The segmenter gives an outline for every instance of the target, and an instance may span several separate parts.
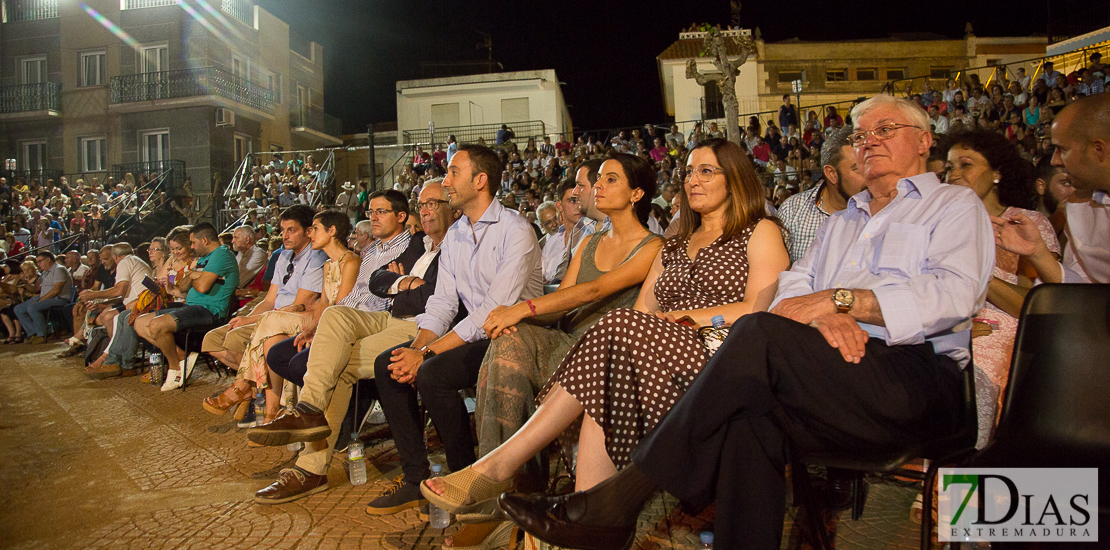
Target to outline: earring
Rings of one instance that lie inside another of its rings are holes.
[[[1000,178],[996,178],[993,180],[995,184],[998,184],[1000,182]]]

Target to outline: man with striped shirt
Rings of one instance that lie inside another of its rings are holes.
[[[789,252],[791,263],[798,262],[812,242],[818,230],[833,213],[845,209],[849,198],[863,190],[866,182],[858,169],[854,150],[849,141],[853,128],[844,127],[834,133],[824,144],[821,151],[824,181],[808,190],[788,198],[779,208],[779,217],[787,229]]]

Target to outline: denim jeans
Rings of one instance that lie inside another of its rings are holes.
[[[138,336],[132,325],[127,322],[132,310],[128,309],[114,318],[115,328],[107,350],[107,357],[106,364],[118,364],[125,370],[130,369],[135,355],[138,343]]]
[[[45,315],[46,311],[53,307],[65,306],[70,301],[59,297],[42,300],[38,297],[33,297],[17,306],[13,309],[28,335],[44,337],[47,323]]]

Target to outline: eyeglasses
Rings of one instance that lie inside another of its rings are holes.
[[[850,138],[851,144],[855,147],[859,147],[863,146],[869,136],[874,136],[877,140],[884,141],[892,138],[898,129],[907,128],[914,128],[920,130],[918,126],[893,123],[887,123],[867,131],[858,131],[852,134]]]
[[[393,210],[381,209],[375,209],[373,210],[368,210],[367,213],[368,216],[375,216],[375,215],[380,217],[392,213],[397,212]]]
[[[450,201],[439,199],[429,199],[428,201],[420,202],[418,204],[418,210],[421,211],[427,210],[433,212],[437,210],[441,204],[445,204]]]
[[[688,183],[693,180],[704,183],[710,181],[719,173],[724,173],[723,169],[715,166],[702,164],[695,168],[689,170],[684,178],[684,182]]]
[[[295,266],[293,261],[291,261],[287,266],[286,274],[284,276],[282,282],[283,285],[287,284],[294,272]]]

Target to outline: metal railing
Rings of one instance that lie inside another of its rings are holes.
[[[217,95],[265,112],[270,114],[274,113],[274,95],[272,91],[217,67],[200,67],[195,68],[117,76],[111,78],[111,100],[113,104],[209,95]]]
[[[130,173],[138,180],[141,174],[145,174],[148,181],[156,179],[163,174],[168,174],[161,183],[161,190],[167,192],[173,189],[181,189],[184,183],[185,175],[185,162],[181,160],[164,160],[160,161],[152,161],[116,164],[107,172],[107,176],[113,178],[116,183],[123,183],[125,175]]]
[[[56,83],[48,82],[0,87],[0,114],[46,110],[61,111],[61,85]]]
[[[122,9],[126,10],[168,6],[172,6],[176,4],[178,0],[123,0]]]
[[[342,124],[340,120],[333,116],[329,115],[318,109],[312,108],[307,108],[299,109],[295,108],[290,110],[290,124],[291,128],[304,127],[313,130],[318,131],[337,138],[342,134]]]
[[[435,134],[434,138],[436,142],[445,142],[448,135],[455,135],[458,143],[469,143],[476,142],[480,139],[484,140],[487,145],[493,147],[496,143],[496,136],[501,127],[501,123],[435,128]],[[528,138],[536,138],[538,142],[545,133],[544,121],[537,120],[505,124],[515,133],[513,143],[526,143]],[[402,132],[404,144],[429,144],[434,141],[428,129],[406,130]]]
[[[0,170],[0,176],[6,178],[10,186],[13,186],[20,180],[28,184],[35,182],[43,185],[49,178],[59,182],[64,172],[63,170],[53,170],[45,169],[19,170]]]
[[[393,182],[397,181],[397,173],[402,170],[404,165],[412,162],[412,156],[415,150],[415,145],[404,146],[400,144],[404,149],[401,155],[393,162],[389,168],[383,169],[381,174],[379,174],[377,179],[373,182],[371,191],[375,191],[393,188]],[[386,182],[389,182],[388,187],[385,187]]]
[[[55,18],[59,17],[58,10],[59,0],[3,0],[2,10],[4,23]]]
[[[246,0],[222,0],[221,10],[250,27],[254,27],[253,7],[252,3]]]
[[[707,98],[703,97],[700,102],[701,104],[701,115],[704,120],[725,118],[725,112],[723,104],[723,100],[719,97],[715,98]]]
[[[890,93],[894,95],[904,95],[908,93],[920,93],[926,80],[938,94],[944,90],[945,81],[949,78],[955,79],[958,86],[965,81],[970,81],[972,75],[976,76],[980,85],[987,89],[1002,73],[1011,81],[1017,80],[1016,72],[1017,68],[1025,68],[1031,83],[1042,76],[1042,66],[1045,61],[1052,61],[1056,65],[1055,69],[1065,75],[1085,65],[1089,54],[1104,49],[1096,46],[1090,46],[1081,50],[1055,55],[1037,57],[1001,64],[950,70],[948,75],[941,77],[930,75],[924,75],[889,81],[883,85],[881,93]]]

